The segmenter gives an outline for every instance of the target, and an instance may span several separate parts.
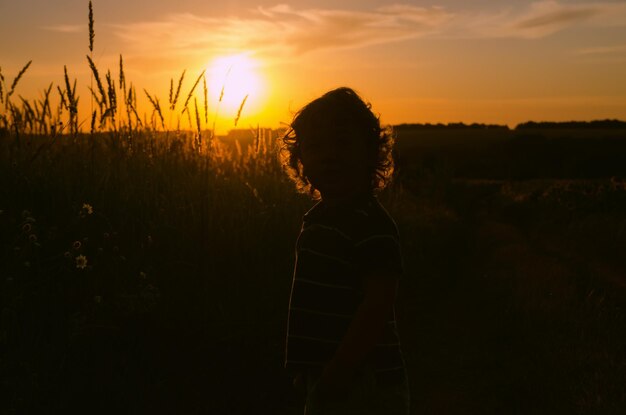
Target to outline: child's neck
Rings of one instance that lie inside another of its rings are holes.
[[[322,194],[322,199],[324,203],[330,207],[338,207],[345,206],[349,205],[355,201],[365,199],[372,196],[372,193],[370,189],[356,189],[353,191],[348,193],[336,194],[337,195]]]

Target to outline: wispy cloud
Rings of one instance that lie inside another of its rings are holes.
[[[248,10],[246,14],[235,17],[211,16],[199,16],[192,14],[173,14],[156,21],[113,26],[115,34],[123,41],[131,55],[154,58],[161,57],[174,60],[183,56],[205,56],[211,53],[225,53],[246,50],[252,50],[267,57],[286,57],[323,50],[362,47],[424,37],[506,37],[534,39],[548,36],[562,30],[583,25],[597,26],[626,25],[626,4],[606,2],[573,3],[553,0],[544,0],[513,8],[504,8],[481,13],[434,7],[419,7],[407,4],[397,4],[365,10],[352,10],[336,8],[299,8],[286,4]]]
[[[568,3],[551,0],[532,2],[526,10],[510,11],[498,16],[499,22],[492,22],[483,33],[487,36],[529,38],[541,38],[569,28],[584,26],[626,26],[626,4],[622,3],[606,2]]]
[[[436,33],[453,15],[440,7],[425,8],[408,5],[394,5],[367,11],[359,11],[339,9],[296,9],[288,5],[279,5],[268,8],[258,8],[248,17],[202,17],[189,14],[171,15],[159,22],[145,22],[116,27],[116,34],[137,53],[148,54],[205,54],[209,51],[219,52],[250,49],[272,55],[288,55],[308,53],[315,50],[360,47],[409,39]]]
[[[426,8],[407,5],[398,5],[383,7],[370,11],[361,11],[322,9],[297,10],[285,5],[265,10],[262,13],[270,19],[280,22],[284,37],[285,45],[297,53],[309,52],[317,49],[361,47],[376,44],[393,42],[433,34],[452,17],[451,13],[437,7]]]
[[[579,49],[574,52],[575,55],[589,56],[590,55],[626,55],[626,44],[620,44],[622,45],[600,46],[596,47]]]
[[[626,62],[626,44],[619,44],[615,45],[606,45],[583,48],[571,51],[571,55],[581,59],[581,62],[584,62],[596,64],[605,64]]]
[[[45,26],[43,28],[44,30],[62,33],[66,33],[70,34],[79,33],[85,31],[85,24],[77,24],[73,25],[67,24],[63,24],[65,25],[61,25]]]

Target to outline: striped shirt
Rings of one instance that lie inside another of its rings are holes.
[[[302,228],[296,243],[296,259],[289,308],[285,363],[285,369],[293,371],[323,366],[330,361],[344,336],[363,298],[363,279],[369,273],[396,279],[400,279],[403,269],[397,225],[373,194],[359,197],[340,207],[332,207],[323,201],[319,202],[304,215]],[[388,313],[384,334],[367,359],[376,371],[404,370],[404,360],[401,353],[395,318],[395,312],[392,306]]]

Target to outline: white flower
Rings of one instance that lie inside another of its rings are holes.
[[[82,217],[85,217],[92,214],[93,212],[93,208],[90,204],[86,203],[83,203],[80,213],[81,218]]]
[[[80,255],[76,257],[76,267],[79,269],[85,269],[87,266],[87,259],[84,255]]]

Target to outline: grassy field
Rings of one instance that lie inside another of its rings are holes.
[[[282,369],[287,305],[294,259],[294,246],[302,215],[313,203],[295,192],[281,170],[276,154],[276,134],[265,134],[246,146],[227,146],[217,141],[200,152],[193,133],[156,133],[144,130],[129,137],[119,132],[62,136],[3,136],[0,142],[0,274],[2,315],[0,369],[5,397],[2,410],[7,413],[35,413],[73,410],[176,413],[297,413],[302,407]],[[414,413],[606,413],[621,413],[626,406],[626,360],[623,301],[626,295],[623,256],[626,240],[626,188],[620,180],[465,180],[428,165],[399,166],[398,172],[425,173],[400,176],[379,198],[398,222],[407,269],[396,308],[411,380]]]
[[[303,403],[282,368],[288,303],[296,240],[303,215],[314,203],[294,190],[278,161],[279,132],[260,128],[237,141],[213,137],[205,100],[196,98],[206,80],[201,73],[188,93],[179,95],[184,76],[172,82],[167,105],[145,91],[152,107],[150,116],[139,117],[136,88],[124,76],[121,56],[119,73],[100,75],[91,57],[93,114],[79,115],[75,84],[66,72],[64,85],[50,85],[36,101],[20,98],[16,89],[29,64],[11,80],[0,74],[0,414],[63,413],[301,414]],[[397,129],[396,180],[378,197],[398,223],[406,269],[396,307],[401,339],[409,370],[413,414],[623,414],[626,409],[626,329],[624,310],[626,295],[626,187],[621,156],[624,131],[585,132],[575,144],[554,140],[557,129],[545,136],[534,130],[517,135],[507,129],[450,129],[433,131]],[[168,127],[166,119],[189,130]]]

